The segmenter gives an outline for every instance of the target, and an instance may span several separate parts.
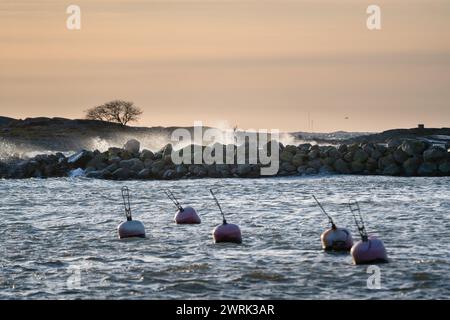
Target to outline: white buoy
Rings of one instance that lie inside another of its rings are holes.
[[[142,222],[136,220],[132,220],[130,202],[129,188],[123,186],[122,191],[122,195],[125,208],[125,212],[127,221],[121,223],[118,227],[118,234],[120,239],[130,238],[135,237],[144,238],[146,237],[145,230],[144,226]]]
[[[351,250],[351,254],[353,261],[353,263],[357,265],[363,264],[388,263],[388,258],[386,250],[382,241],[373,236],[369,236],[366,231],[365,226],[360,210],[359,203],[355,201],[351,200],[349,203],[350,210],[355,220],[356,225],[361,236],[361,240],[354,244]]]
[[[350,233],[347,229],[343,228],[338,228],[333,224],[331,228],[322,233],[321,238],[322,247],[324,250],[343,251],[349,251],[353,245],[353,241],[352,237]]]
[[[353,245],[353,241],[351,233],[347,229],[343,228],[338,228],[335,224],[332,218],[325,210],[317,198],[313,194],[314,199],[323,213],[327,216],[331,225],[331,228],[326,230],[321,234],[321,238],[322,248],[327,251],[349,251]]]
[[[135,221],[131,220],[130,221],[126,221],[121,223],[118,227],[118,230],[119,238],[122,239],[128,238],[135,237],[145,238],[145,229],[143,223],[139,221]]]

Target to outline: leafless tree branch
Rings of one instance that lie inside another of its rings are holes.
[[[143,112],[140,108],[136,107],[133,102],[126,101],[120,100],[113,100],[102,105],[91,108],[86,111],[86,119],[92,120],[96,120],[112,122],[118,123],[124,126],[131,122],[138,121]]]

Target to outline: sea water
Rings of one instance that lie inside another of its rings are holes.
[[[411,299],[450,298],[450,178],[409,178],[366,176],[336,176],[245,179],[210,179],[167,181],[107,181],[82,178],[11,180],[0,180],[0,299],[161,299]],[[355,239],[359,237],[347,204],[351,198],[359,201],[368,232],[383,240],[391,262],[379,265],[379,285],[376,289],[368,285],[368,278],[374,275],[367,266],[354,266],[348,253],[328,253],[321,250],[320,235],[328,226],[327,220],[311,198],[312,193],[318,198],[340,227],[349,228]],[[125,219],[120,190],[125,184],[130,188],[132,195],[131,203],[133,218],[144,222],[147,239],[118,240],[116,226]],[[212,229],[222,221],[221,216],[209,192],[209,188],[214,188],[229,222],[238,224],[242,229],[243,244],[213,244]],[[162,191],[169,187],[184,205],[192,205],[203,220],[200,225],[176,225],[173,220],[176,209]]]

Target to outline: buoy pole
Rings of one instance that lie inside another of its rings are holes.
[[[322,205],[315,196],[316,195],[312,195],[313,199],[314,199],[321,210],[327,217],[329,219],[329,223],[330,223],[333,230],[336,230],[337,228],[332,218],[326,211]]]
[[[167,196],[174,204],[180,212],[183,212],[184,210],[183,208],[177,199],[171,191],[172,190],[166,189],[164,191]]]
[[[351,199],[348,204],[351,212],[354,218],[356,226],[357,226],[358,230],[363,242],[369,241],[368,240],[368,236],[367,232],[365,228],[365,224],[361,213],[359,203],[356,201]]]
[[[130,195],[128,187],[127,188],[126,186],[122,188],[122,194],[123,202],[125,210],[125,214],[127,219],[127,221],[132,221],[131,209],[130,200]]]
[[[212,196],[222,215],[223,220],[223,224],[227,224],[227,222],[223,211],[218,200],[217,199],[213,191],[213,189],[210,189],[210,192]]]

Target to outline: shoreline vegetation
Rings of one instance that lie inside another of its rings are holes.
[[[327,144],[301,143],[295,145],[278,143],[279,155],[279,170],[275,176],[296,176],[322,174],[343,174],[399,176],[450,176],[450,165],[449,140],[437,144],[426,138],[427,134],[442,135],[447,133],[450,129],[419,129],[390,130],[391,134],[383,133],[365,136],[360,136],[345,140],[328,142]],[[136,140],[131,140],[121,148],[112,147],[103,152],[85,149],[68,156],[61,152],[39,155],[29,158],[14,157],[0,162],[0,179],[11,179],[65,177],[81,175],[90,178],[118,180],[143,180],[162,179],[166,180],[209,177],[214,178],[260,178],[261,164],[249,164],[248,145],[233,145],[235,158],[240,148],[245,148],[247,160],[246,164],[173,164],[171,156],[174,147],[169,143],[156,152],[140,148],[140,143]],[[16,142],[28,139],[30,144],[42,145],[44,140],[59,144],[58,135],[65,127],[68,135],[72,133],[71,139],[76,140],[79,136],[73,134],[75,130],[79,135],[88,134],[87,126],[94,133],[100,134],[96,128],[108,128],[108,134],[116,133],[127,130],[127,138],[134,133],[138,138],[141,131],[162,133],[167,136],[175,128],[148,128],[130,127],[122,128],[113,124],[98,121],[39,118],[20,120],[0,118],[0,138],[11,140],[11,132],[16,135]],[[21,131],[29,133],[38,130],[41,135],[36,137],[17,134]],[[196,150],[192,144],[181,149],[181,154],[190,147],[192,160]],[[219,150],[226,152],[226,145],[219,145]]]

